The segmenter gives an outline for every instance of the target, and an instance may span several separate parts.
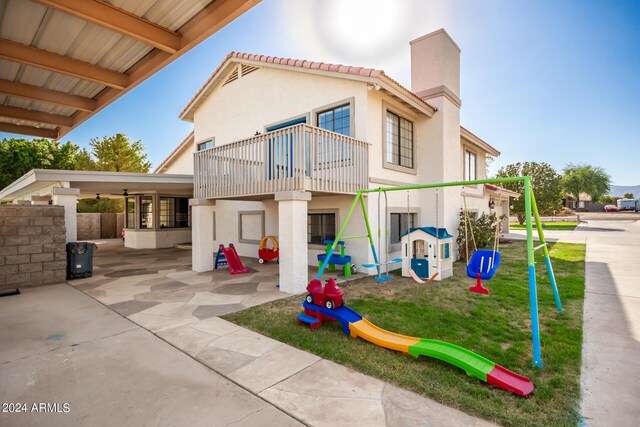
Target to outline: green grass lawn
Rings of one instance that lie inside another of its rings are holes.
[[[554,222],[542,222],[542,228],[549,230],[574,230],[579,223],[575,221],[556,221]],[[523,224],[521,225],[517,222],[513,222],[509,224],[510,229],[515,230],[525,230],[526,226]],[[535,231],[536,224],[532,223]]]
[[[307,326],[297,324],[296,317],[302,310],[300,296],[265,304],[230,315],[225,318],[278,340],[433,399],[466,412],[504,425],[517,426],[575,426],[579,419],[580,374],[584,288],[584,245],[557,243],[550,246],[552,261],[564,307],[564,312],[557,313],[541,256],[537,259],[541,338],[544,369],[532,368],[526,249],[524,242],[512,242],[501,247],[502,263],[493,279],[484,284],[492,291],[490,295],[473,294],[467,290],[475,282],[466,276],[464,262],[455,263],[453,278],[420,286],[408,278],[397,277],[380,285],[368,277],[344,284],[345,300],[349,306],[380,327],[403,335],[447,341],[469,349],[507,368],[530,378],[535,386],[533,394],[525,398],[491,386],[473,377],[469,377],[461,370],[438,360],[422,357],[418,359],[376,346],[360,339],[352,339],[344,335],[338,322],[327,323],[312,332]]]

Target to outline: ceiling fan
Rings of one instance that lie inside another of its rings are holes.
[[[129,195],[128,191],[127,189],[123,189],[123,193],[110,193],[111,195],[120,196],[128,197]]]

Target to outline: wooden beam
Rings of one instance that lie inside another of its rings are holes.
[[[59,138],[59,133],[57,129],[40,128],[29,126],[23,126],[4,122],[0,122],[0,132],[4,132],[8,133],[42,137],[46,138],[55,139]]]
[[[0,79],[0,93],[21,98],[45,102],[75,109],[87,112],[92,112],[97,110],[98,106],[98,101],[91,99],[74,95],[70,95],[65,93],[24,84]]]
[[[25,120],[58,126],[73,127],[74,122],[72,117],[53,114],[35,110],[31,110],[17,107],[4,106],[0,105],[0,116]]]
[[[148,44],[172,54],[178,51],[181,45],[181,35],[159,26],[133,14],[104,2],[96,0],[33,0],[44,5],[103,27]]]
[[[129,84],[129,78],[127,75],[65,56],[13,42],[8,40],[0,39],[0,59],[4,59],[29,65],[72,76],[81,79],[95,82],[101,84],[120,90],[125,89]]]
[[[181,27],[177,32],[182,35],[181,48],[174,55],[155,49],[133,66],[127,73],[130,77],[130,85],[121,92],[111,88],[106,88],[95,97],[98,103],[97,111],[91,112],[80,111],[74,115],[75,126],[77,126],[114,101],[181,56],[260,2],[262,0],[215,0]],[[63,128],[60,131],[60,138],[72,130]]]

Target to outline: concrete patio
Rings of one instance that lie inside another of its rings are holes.
[[[479,426],[491,424],[430,400],[245,329],[217,317],[246,307],[288,296],[277,289],[277,264],[261,265],[249,258],[241,259],[251,273],[232,277],[227,269],[197,274],[189,270],[190,251],[177,249],[141,250],[124,249],[118,241],[101,242],[95,254],[93,277],[45,288],[28,289],[21,295],[0,300],[3,319],[12,324],[0,337],[3,347],[15,347],[19,353],[1,353],[0,379],[9,386],[0,391],[3,401],[39,400],[72,402],[74,410],[68,414],[55,414],[54,422],[47,414],[11,416],[11,423],[23,420],[28,426],[37,420],[69,425],[92,420],[91,425],[137,425],[141,424],[182,425],[294,425],[298,422],[316,426],[343,425],[438,425]],[[236,405],[213,397],[212,393],[236,399],[243,409],[236,411]],[[181,402],[198,408],[187,415],[177,407]],[[217,390],[203,395],[182,391],[193,388]],[[20,316],[21,312],[32,312],[36,306],[39,313],[36,319]],[[109,401],[101,409],[91,413],[92,402]],[[33,379],[37,377],[42,391],[33,394]],[[123,415],[133,407],[137,412],[135,417],[128,419]],[[69,383],[65,376],[82,377],[83,381]],[[234,413],[222,419],[217,413],[226,410]],[[78,350],[84,347],[86,352],[81,361]],[[167,409],[157,413],[155,408],[164,405]],[[182,383],[200,380],[197,386]],[[50,365],[53,353],[58,364]],[[62,395],[55,391],[61,387],[66,391]],[[106,410],[115,412],[103,419]],[[48,363],[34,363],[44,357]],[[103,343],[101,348],[88,343]]]

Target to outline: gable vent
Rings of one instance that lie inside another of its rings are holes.
[[[241,68],[242,77],[250,73],[259,69],[258,67],[253,66],[245,64],[243,64]]]
[[[228,84],[238,79],[239,75],[238,68],[236,67],[232,73],[231,71],[231,73],[223,85],[223,86]]]

